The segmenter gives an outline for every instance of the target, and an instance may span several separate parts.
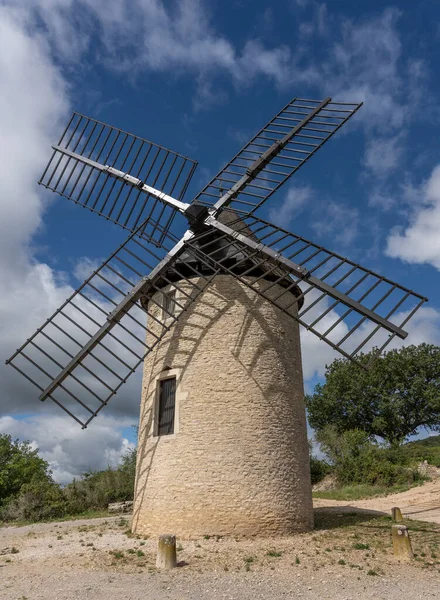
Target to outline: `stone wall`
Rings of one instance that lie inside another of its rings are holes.
[[[183,538],[208,534],[269,535],[308,530],[313,526],[313,516],[298,326],[296,322],[233,277],[221,275],[185,313],[145,361],[143,378],[136,489],[132,527],[135,533],[153,535],[170,532]],[[171,374],[177,377],[175,434],[166,436],[154,436],[157,379]],[[161,310],[157,308],[154,316],[162,318]],[[284,298],[291,304],[292,298],[288,292]],[[280,294],[278,286],[272,288],[272,293]],[[184,302],[178,291],[177,300]],[[149,323],[152,329],[160,325]]]

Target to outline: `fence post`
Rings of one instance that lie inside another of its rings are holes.
[[[407,561],[411,560],[414,557],[408,530],[406,526],[402,525],[392,525],[392,536],[393,550],[394,556],[400,560]]]
[[[401,511],[399,507],[393,507],[391,510],[393,522],[399,522],[403,521],[403,517]]]
[[[173,568],[177,566],[176,551],[176,537],[172,535],[164,534],[159,536],[158,542],[158,546],[156,563],[156,567],[162,569],[169,569]]]

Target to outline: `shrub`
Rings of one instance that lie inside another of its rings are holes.
[[[21,442],[17,440],[13,441],[10,435],[0,434],[0,508],[5,505],[12,499],[18,495],[24,484],[29,484],[38,480],[45,482],[52,482],[51,474],[48,463],[38,455],[38,449],[33,449],[28,441]]]
[[[2,511],[2,518],[7,521],[12,520],[20,520],[39,521],[54,518],[60,518],[66,514],[67,504],[62,490],[59,485],[52,482],[36,479],[30,483],[24,484],[21,488],[20,493],[5,506]]]
[[[380,485],[388,487],[396,484],[411,483],[423,479],[416,467],[412,465],[407,454],[399,447],[394,446],[388,448],[375,442],[366,432],[356,429],[340,433],[331,425],[318,432],[317,437],[322,449],[329,459],[339,483],[342,485],[357,484]]]
[[[14,477],[9,476],[9,471],[5,468],[5,477],[0,466],[0,492],[8,489],[8,496],[2,503],[0,498],[0,519],[7,521],[19,520],[38,521],[79,514],[91,509],[106,509],[109,503],[133,499],[136,456],[136,450],[129,451],[123,458],[120,466],[116,469],[108,469],[104,471],[86,473],[81,479],[75,480],[63,488],[51,479],[47,463],[38,457],[36,451],[32,451],[27,443],[20,445],[17,441],[14,448],[10,438],[0,437],[0,457],[3,443],[3,447],[12,446],[13,469]],[[23,474],[22,483],[18,485],[19,473]],[[17,448],[22,451],[16,460]],[[21,468],[24,462],[25,468]]]

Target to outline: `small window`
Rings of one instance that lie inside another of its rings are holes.
[[[175,315],[176,301],[175,303],[176,295],[176,290],[170,290],[170,291],[163,293],[162,314],[162,319],[164,320],[171,317]]]
[[[174,433],[175,403],[176,385],[176,377],[166,378],[158,381],[158,391],[159,395],[158,402],[158,420],[157,435],[168,435]]]

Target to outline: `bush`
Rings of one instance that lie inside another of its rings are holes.
[[[110,469],[94,473],[87,473],[82,480],[75,480],[64,489],[64,494],[69,505],[72,514],[84,511],[91,508],[96,509],[107,508],[108,503],[129,500],[133,500],[134,486],[134,480],[131,475],[132,474],[121,466],[117,469]]]
[[[414,462],[421,462],[426,461],[430,464],[440,468],[440,436],[433,436],[423,439],[409,442],[401,447],[408,459]]]
[[[19,486],[14,475],[13,484],[8,483],[9,494],[6,501],[0,504],[0,519],[7,521],[21,520],[32,521],[39,521],[60,518],[67,516],[80,514],[91,509],[106,509],[110,502],[133,500],[136,457],[136,449],[125,454],[118,469],[108,469],[104,471],[86,473],[80,480],[75,480],[63,488],[52,480],[47,469],[48,465],[37,456],[37,451],[31,451],[32,466],[39,465],[40,469],[33,469],[33,476],[29,479],[24,478],[24,482]],[[24,444],[24,450],[29,451],[29,445]],[[0,485],[2,472],[0,468]],[[42,463],[35,462],[37,458]]]
[[[401,447],[385,447],[375,442],[366,432],[356,429],[340,433],[333,426],[327,426],[316,435],[324,453],[328,456],[335,474],[340,485],[361,484],[384,486],[388,487],[393,485],[404,484],[409,484],[423,479],[416,467],[411,464]]]
[[[22,442],[17,440],[13,441],[10,435],[0,434],[0,509],[19,494],[24,485],[40,481],[42,482],[53,483],[48,463],[38,455],[38,449],[32,449],[28,441]]]
[[[20,493],[7,504],[3,509],[1,513],[2,519],[6,521],[38,521],[62,517],[66,514],[67,504],[63,491],[59,485],[52,482],[41,480],[34,480],[32,483],[24,484],[21,488]]]

